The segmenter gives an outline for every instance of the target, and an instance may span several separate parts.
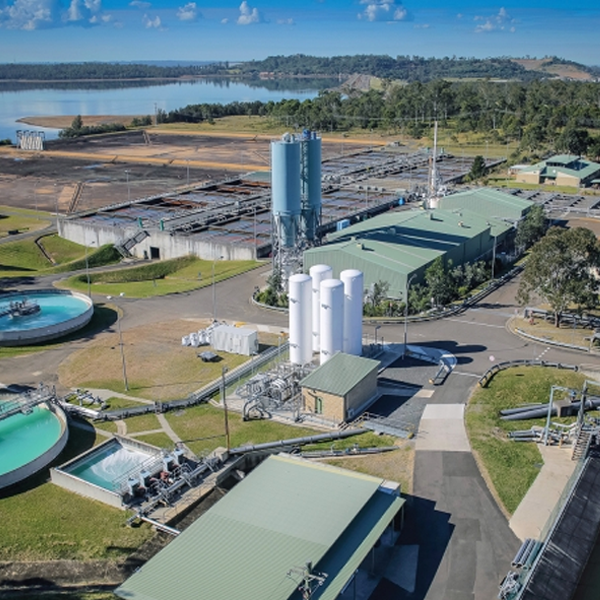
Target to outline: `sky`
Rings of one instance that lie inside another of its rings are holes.
[[[372,54],[448,57],[533,57],[556,56],[590,65],[600,65],[600,0],[574,0],[567,4],[562,0],[500,0],[499,4],[489,0],[319,0],[222,0],[0,0],[0,62],[56,62],[153,60],[238,61],[301,53],[318,56]]]

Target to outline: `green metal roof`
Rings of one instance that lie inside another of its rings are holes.
[[[486,188],[482,188],[454,194],[444,197],[440,199],[440,208],[453,210],[462,209],[467,209],[481,216],[502,219],[517,220],[521,219],[534,203],[516,196],[492,189]]]
[[[324,592],[330,585],[343,586],[369,549],[364,550],[364,523],[372,523],[371,531],[366,532],[370,541],[404,503],[399,497],[379,491],[384,480],[300,459],[273,455],[259,466],[222,499],[116,590],[116,595],[130,600],[283,600],[294,596],[297,584],[287,576],[288,571],[311,560],[316,569],[329,573]],[[320,568],[319,560],[328,558],[328,572]],[[386,496],[380,500],[373,502],[374,496]],[[348,574],[346,558],[352,570]]]
[[[585,180],[600,172],[600,164],[588,161],[578,156],[572,155],[556,155],[522,170],[521,173],[525,172],[538,173],[543,177],[555,178],[558,173],[568,175],[581,180]]]
[[[373,371],[379,369],[380,361],[339,352],[313,371],[300,382],[301,386],[340,396],[344,396]]]

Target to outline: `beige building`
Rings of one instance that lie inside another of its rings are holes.
[[[595,163],[573,155],[557,155],[525,168],[521,168],[516,174],[515,180],[522,183],[541,184],[552,184],[560,186],[583,187],[600,184],[600,164]]]
[[[377,376],[380,365],[379,361],[342,353],[338,353],[316,369],[301,381],[304,411],[319,415],[328,420],[338,423],[355,418],[362,411],[377,398]]]

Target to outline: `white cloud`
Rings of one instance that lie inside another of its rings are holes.
[[[408,16],[408,12],[404,6],[399,1],[398,3],[394,0],[360,0],[360,4],[366,5],[364,11],[358,14],[358,19],[364,19],[371,22],[380,21],[400,21],[407,20]]]
[[[224,18],[221,20],[221,24],[226,24],[230,21],[229,20],[228,18]]]
[[[246,0],[243,0],[239,8],[240,14],[237,20],[237,25],[248,25],[262,22],[262,18],[257,8],[251,8]]]
[[[129,4],[129,6],[135,7],[141,9],[146,9],[150,8],[151,4],[152,3],[142,0],[132,0]]]
[[[176,15],[179,20],[184,21],[194,21],[201,16],[198,10],[195,2],[189,2],[183,6],[178,8]]]
[[[514,33],[516,30],[515,26],[509,26],[517,21],[510,16],[504,7],[501,7],[496,15],[488,17],[481,16],[479,15],[474,17],[474,21],[483,21],[483,23],[477,25],[475,28],[475,33],[485,33],[495,31],[503,31],[507,30]]]
[[[33,30],[43,28],[52,27],[55,22],[59,20],[59,6],[57,0],[16,0],[11,4],[5,4],[4,8],[0,8],[0,26],[9,29]]]
[[[286,19],[279,19],[277,20],[277,24],[282,25],[295,25],[293,18],[288,18]]]
[[[150,18],[147,14],[144,14],[142,21],[143,25],[148,29],[157,28],[157,29],[161,27],[161,20],[159,16],[155,16],[154,18]]]

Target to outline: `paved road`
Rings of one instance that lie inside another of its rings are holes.
[[[482,600],[495,597],[501,573],[506,573],[519,544],[489,493],[469,451],[416,450],[414,492],[405,530],[399,541],[399,545],[417,549],[419,556],[414,588],[407,590],[388,578],[382,579],[372,596],[371,600]],[[584,363],[600,369],[600,360],[595,357],[553,348],[516,337],[505,328],[506,321],[515,314],[514,298],[517,282],[511,282],[463,314],[440,321],[410,324],[408,334],[409,343],[446,349],[457,357],[457,367],[442,386],[437,388],[433,396],[422,401],[428,404],[461,404],[466,402],[478,378],[493,362],[521,358],[543,358],[550,361],[579,364]],[[213,317],[213,288],[208,287],[193,292],[160,298],[118,300],[123,308],[122,328],[126,329],[172,318]],[[252,289],[264,283],[270,267],[266,266],[216,285],[216,318],[287,328],[287,315],[256,308],[249,300]],[[58,365],[75,346],[69,345],[52,352],[0,361],[0,382],[36,383],[41,380],[51,382]],[[377,334],[389,342],[403,342],[403,324],[383,326]],[[35,282],[36,287],[51,284],[51,279]],[[373,327],[365,326],[365,334],[374,335]]]

